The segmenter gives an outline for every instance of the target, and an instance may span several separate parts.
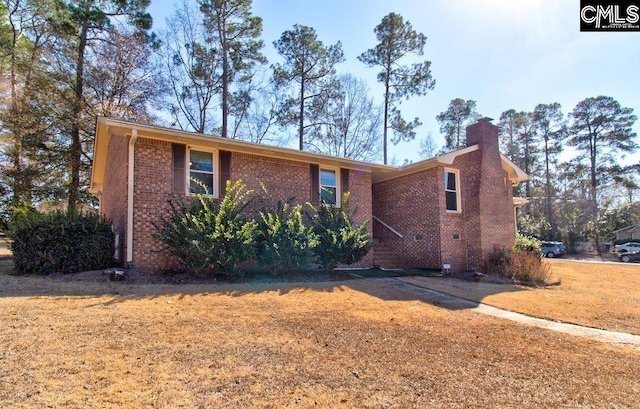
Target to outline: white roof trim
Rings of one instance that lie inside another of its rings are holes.
[[[525,198],[517,197],[513,197],[513,200],[514,206],[518,207],[527,204],[531,201]]]
[[[259,144],[232,139],[224,138],[152,125],[148,125],[105,117],[97,117],[96,124],[96,139],[94,145],[90,192],[98,194],[102,191],[106,167],[106,160],[109,143],[112,135],[130,136],[135,130],[140,138],[147,138],[187,144],[200,144],[211,147],[261,156],[268,156],[297,161],[351,169],[370,173],[374,172],[396,172],[399,167],[367,162],[281,147]]]
[[[479,145],[473,145],[468,147],[437,156],[435,158],[438,162],[443,164],[452,165],[456,158],[459,156],[475,151],[479,149]]]
[[[516,185],[520,182],[529,180],[529,175],[520,168],[513,162],[503,154],[501,152],[500,154],[502,161],[502,165],[503,169],[507,172],[510,180]]]
[[[474,145],[401,167],[348,159],[282,147],[258,144],[249,142],[211,136],[157,126],[137,123],[104,117],[98,117],[96,123],[96,140],[94,146],[93,162],[90,191],[97,194],[102,190],[106,161],[106,155],[111,134],[115,134],[124,136],[131,135],[135,129],[139,138],[149,138],[182,143],[202,143],[224,149],[263,156],[271,156],[311,163],[315,163],[331,166],[348,168],[372,173],[372,183],[391,179],[439,166],[451,166],[457,157],[479,150],[479,145]],[[500,153],[503,168],[514,185],[529,179],[527,174],[504,155]]]

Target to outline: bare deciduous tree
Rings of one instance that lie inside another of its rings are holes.
[[[312,130],[308,143],[315,151],[330,155],[355,159],[372,161],[380,158],[379,142],[381,138],[380,131],[382,120],[382,110],[369,95],[369,90],[365,82],[349,74],[339,77],[339,87],[314,115],[320,125]]]

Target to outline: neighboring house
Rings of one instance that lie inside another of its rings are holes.
[[[117,238],[119,259],[125,265],[144,268],[171,269],[179,267],[154,237],[155,225],[166,211],[168,198],[172,195],[188,196],[200,188],[190,180],[199,179],[215,197],[220,197],[227,180],[241,180],[258,195],[262,194],[262,183],[274,200],[294,197],[297,203],[319,203],[321,192],[335,192],[336,206],[343,192],[350,192],[349,207],[357,207],[357,222],[374,219],[369,229],[376,241],[374,249],[358,266],[441,268],[443,263],[450,263],[453,272],[478,268],[494,249],[513,246],[515,238],[515,206],[511,187],[528,178],[524,172],[498,151],[498,128],[485,119],[466,128],[469,147],[403,167],[389,166],[222,138],[100,117],[97,122],[90,191],[100,197],[100,212],[112,219]]]
[[[616,241],[621,241],[625,240],[634,241],[640,241],[640,224],[636,224],[634,225],[628,226],[622,229],[614,231]]]

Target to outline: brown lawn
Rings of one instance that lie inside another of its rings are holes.
[[[554,259],[544,261],[551,264],[551,271],[554,277],[561,280],[561,285],[540,289],[518,286],[483,283],[437,278],[414,278],[406,280],[429,288],[468,299],[534,316],[598,328],[640,335],[640,264],[604,263],[579,263],[567,260]]]
[[[7,257],[11,255],[11,252],[8,247],[9,246],[7,240],[2,236],[0,236],[0,258]]]
[[[417,300],[375,280],[316,283],[217,285],[154,285],[92,281],[67,281],[56,278],[18,277],[0,274],[0,407],[23,408],[57,407],[80,408],[191,408],[195,407],[228,408],[330,407],[335,408],[459,408],[481,407],[512,408],[640,408],[640,351],[590,341],[482,315],[469,310],[448,310]],[[563,280],[562,288],[490,293],[485,300],[522,296],[522,309],[535,299],[560,291],[576,294],[572,305],[561,304],[562,298],[546,298],[563,310],[590,303],[589,299],[612,295],[604,284],[590,292],[578,285],[579,267],[554,261],[553,269]],[[632,302],[638,293],[637,281],[622,294]]]

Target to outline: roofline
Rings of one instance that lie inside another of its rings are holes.
[[[633,229],[638,227],[640,224],[635,224],[613,231],[612,232],[612,233],[616,233],[619,232]]]
[[[456,158],[479,149],[479,145],[474,145],[467,147],[440,155],[436,156],[432,158],[413,163],[400,167],[395,167],[395,173],[387,176],[383,175],[372,180],[373,183],[376,183],[397,178],[439,166],[452,165]]]
[[[189,144],[209,145],[214,144],[216,148],[261,156],[268,156],[308,163],[314,163],[368,172],[378,171],[383,172],[393,172],[397,170],[397,166],[386,165],[298,150],[290,148],[261,144],[186,131],[99,116],[96,120],[96,137],[93,155],[94,163],[92,167],[90,193],[99,193],[103,186],[103,181],[97,179],[101,174],[103,179],[106,165],[106,153],[111,135],[130,136],[135,129],[139,138],[144,138]],[[101,156],[97,155],[99,149]]]
[[[517,207],[530,203],[530,200],[525,198],[519,197],[513,197],[512,200],[515,206]]]
[[[502,158],[503,169],[509,173],[509,179],[513,181],[516,185],[520,182],[526,181],[530,179],[529,175],[508,158],[507,156],[500,152],[501,160]],[[511,170],[512,172],[508,171]]]
[[[111,135],[130,136],[135,130],[139,138],[144,138],[189,144],[213,144],[216,148],[261,156],[274,157],[301,162],[319,164],[368,172],[372,174],[372,183],[390,180],[434,167],[452,165],[457,157],[479,150],[479,145],[474,145],[403,166],[395,166],[357,160],[298,150],[286,147],[267,145],[180,130],[154,125],[150,125],[100,116],[96,118],[96,136],[94,146],[90,193],[98,193],[102,190],[106,163],[106,155]],[[527,174],[504,155],[500,153],[503,168],[508,174],[511,181],[515,184],[529,179]]]
[[[130,134],[133,129],[137,129],[139,137],[179,142],[195,141],[209,143],[215,142],[219,146],[224,147],[230,150],[264,155],[280,153],[289,156],[299,157],[302,162],[325,162],[329,161],[338,162],[348,168],[368,170],[374,167],[384,169],[396,169],[396,166],[386,165],[358,160],[299,150],[291,148],[255,143],[236,139],[224,138],[218,136],[202,134],[196,132],[179,130],[155,125],[150,125],[104,117],[98,117],[97,122],[105,125],[112,134],[117,130],[126,135]]]

